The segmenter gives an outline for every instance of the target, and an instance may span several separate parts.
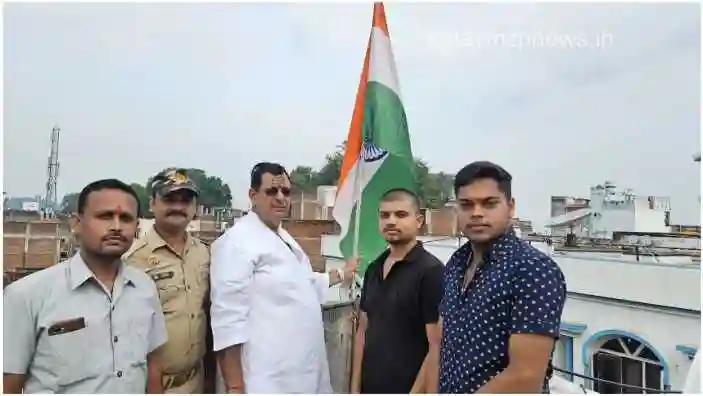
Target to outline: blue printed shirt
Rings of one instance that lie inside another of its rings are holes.
[[[566,297],[566,284],[564,276],[556,262],[526,242],[518,238],[512,230],[497,240],[485,254],[467,289],[463,290],[464,278],[470,263],[471,243],[467,243],[456,251],[447,264],[445,272],[444,294],[440,307],[443,324],[439,393],[474,393],[508,366],[508,341],[511,334],[532,333],[558,338],[561,316]],[[548,380],[545,375],[545,387]]]

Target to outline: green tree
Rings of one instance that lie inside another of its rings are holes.
[[[317,173],[311,167],[307,166],[298,166],[290,173],[291,183],[296,190],[306,192],[310,192],[314,191],[316,187],[315,182],[316,184]]]
[[[454,189],[453,180],[454,179],[453,175],[447,174],[443,172],[438,172],[440,173],[434,174],[434,179],[438,189],[438,193],[440,194],[440,199],[443,204],[445,204],[454,196],[453,189]]]
[[[140,213],[143,218],[152,218],[153,214],[150,211],[149,206],[149,202],[150,198],[148,193],[145,187],[138,183],[131,183],[130,185],[136,193],[138,197],[140,208]]]
[[[216,208],[231,208],[232,196],[230,188],[220,177],[208,176],[205,171],[200,169],[191,168],[186,170],[188,174],[194,181],[197,185],[200,191],[200,195],[198,201],[198,205],[202,205],[209,209]],[[130,185],[137,194],[140,204],[140,209],[142,217],[147,218],[152,218],[153,216],[149,209],[149,204],[151,193],[149,187],[153,178],[154,177],[150,177],[144,186],[138,183],[131,183]],[[61,214],[71,214],[76,212],[79,193],[69,193],[64,196],[60,208]]]
[[[335,151],[326,155],[325,158],[325,163],[318,173],[315,182],[315,186],[324,185],[336,185],[342,168],[344,155],[346,148],[346,140],[342,144],[338,145]]]
[[[427,173],[422,176],[420,188],[425,199],[428,207],[435,208],[439,208],[444,206],[452,196],[453,182],[453,177],[442,172],[438,173],[430,173],[428,169]]]
[[[202,205],[206,208],[210,209],[215,208],[230,208],[232,204],[232,196],[230,188],[220,177],[213,176],[209,176],[204,170],[195,168],[186,168],[186,172],[190,178],[194,181],[200,190],[200,194],[198,200],[198,205]],[[150,186],[152,178],[150,177],[145,185]],[[147,189],[148,193],[151,194],[151,191]]]
[[[324,185],[336,185],[340,174],[346,145],[346,141],[336,147],[335,151],[328,153],[325,157],[325,162],[323,166],[319,171],[315,171],[311,168],[307,166],[298,166],[291,173],[291,183],[295,186],[305,191],[313,191],[317,186]],[[437,174],[431,173],[428,165],[421,159],[415,157],[415,162],[417,181],[417,191],[424,204],[428,207],[433,208],[438,208],[444,205],[452,195],[452,177],[441,172]]]
[[[59,213],[68,215],[73,214],[77,212],[77,205],[78,201],[79,193],[69,193],[64,196],[60,204]]]
[[[416,191],[425,206],[431,206],[434,200],[432,199],[431,192],[431,188],[429,167],[427,165],[424,161],[416,157],[414,161],[415,163],[416,173]]]

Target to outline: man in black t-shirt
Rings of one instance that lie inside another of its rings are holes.
[[[441,335],[438,329],[438,308],[442,295],[444,265],[439,260],[425,249],[417,237],[424,220],[417,195],[404,189],[394,189],[383,195],[379,210],[379,227],[390,248],[370,264],[364,276],[360,306],[361,310],[356,342],[354,346],[351,393],[387,393],[404,394],[437,388],[438,367],[427,367],[428,362],[437,362]]]

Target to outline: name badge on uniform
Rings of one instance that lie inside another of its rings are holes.
[[[162,272],[156,273],[151,275],[152,281],[157,282],[163,280],[170,279],[174,277],[174,271],[164,271],[166,272]]]
[[[49,327],[47,332],[49,336],[52,336],[74,332],[86,328],[85,320],[82,316],[78,318],[76,318],[57,322],[53,324]]]

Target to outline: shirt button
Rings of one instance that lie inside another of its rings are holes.
[[[118,336],[114,336],[113,341],[115,343],[117,343],[119,339]]]
[[[121,378],[123,373],[122,371],[118,371],[117,373],[117,377],[120,378]]]
[[[193,314],[191,314],[190,317],[193,318],[196,316]]]

